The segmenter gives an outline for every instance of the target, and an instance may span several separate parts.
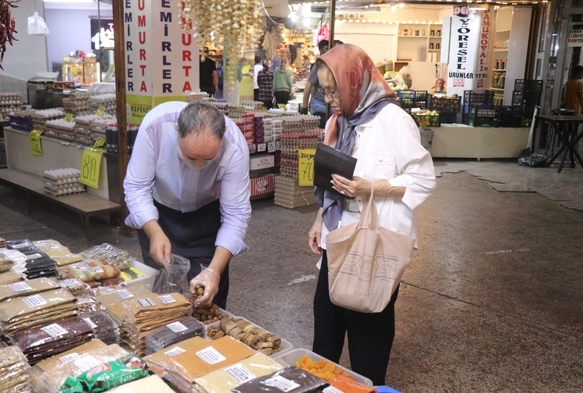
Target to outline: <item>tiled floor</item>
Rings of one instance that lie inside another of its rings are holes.
[[[481,161],[477,162],[437,160],[434,167],[440,176],[436,193],[420,208],[419,246],[405,275],[397,303],[397,332],[386,384],[405,392],[583,392],[583,249],[582,245],[583,211],[583,170],[566,168],[559,175],[554,168],[526,168],[510,162]],[[292,210],[274,206],[272,200],[256,201],[246,240],[251,249],[231,262],[232,281],[228,310],[279,334],[298,347],[310,348],[312,331],[312,299],[317,271],[315,267],[316,257],[307,249],[307,233],[317,209],[313,206]],[[39,203],[27,214],[25,199],[20,191],[0,185],[0,236],[10,239],[23,238],[37,239],[54,238],[77,252],[91,245],[107,242],[120,246],[140,259],[136,237],[121,237],[117,228],[98,223],[93,228],[94,238],[88,242],[84,237],[80,220],[68,211]],[[349,366],[346,353],[340,362]]]

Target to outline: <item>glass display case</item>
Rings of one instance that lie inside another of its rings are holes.
[[[100,65],[96,60],[96,55],[88,55],[83,58],[76,56],[71,56],[63,58],[62,73],[62,80],[66,82],[75,82],[75,83],[87,86],[100,81]]]

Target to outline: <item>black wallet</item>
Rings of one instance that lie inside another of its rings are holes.
[[[332,174],[337,174],[349,179],[352,179],[356,165],[357,159],[341,152],[329,146],[322,143],[318,143],[314,159],[314,185],[325,189],[329,191],[338,192],[332,188],[331,179],[332,181]]]

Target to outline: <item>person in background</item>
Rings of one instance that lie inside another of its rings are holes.
[[[288,66],[287,67],[288,62],[287,58],[282,58],[280,66],[275,70],[274,74],[273,85],[273,89],[276,100],[276,105],[283,104],[287,104],[290,98],[291,93],[292,89],[292,78],[291,71]]]
[[[248,59],[245,57],[241,57],[239,60],[237,70],[237,78],[238,82],[241,82],[243,78],[243,69],[248,63]]]
[[[255,64],[253,70],[253,77],[254,97],[254,101],[259,101],[259,88],[257,80],[257,76],[259,72],[263,69],[263,67],[261,63],[261,58],[257,56],[255,56]]]
[[[581,108],[583,108],[583,83],[581,80],[583,77],[583,66],[579,65],[573,68],[571,75],[569,79],[565,84],[563,88],[563,99],[562,108],[566,109],[570,109],[575,111],[575,115],[581,115]]]
[[[273,57],[271,61],[271,67],[270,67],[273,72],[281,65],[281,58],[277,55]]]
[[[209,48],[204,46],[201,56],[200,65],[199,82],[200,90],[208,93],[211,98],[213,96],[218,87],[218,77],[216,65],[215,61],[209,57]]]
[[[124,219],[128,227],[136,228],[144,262],[150,267],[159,268],[168,264],[173,253],[189,259],[192,264],[188,276],[191,289],[198,283],[205,287],[204,295],[199,301],[203,304],[212,302],[225,309],[229,287],[229,263],[232,257],[241,253],[247,249],[244,238],[251,215],[249,169],[249,149],[242,133],[235,123],[211,105],[200,101],[195,103],[171,102],[160,104],[147,113],[141,124],[124,181],[125,200],[130,214]]]
[[[442,78],[438,78],[435,83],[435,84],[430,90],[430,94],[440,93],[445,94],[446,92],[445,80]]]
[[[259,86],[259,95],[258,100],[263,102],[264,105],[267,109],[271,109],[273,106],[273,83],[274,75],[270,68],[269,63],[266,59],[262,63],[262,70],[258,74],[257,78],[257,82]]]
[[[370,195],[372,186],[379,218],[379,226],[416,238],[418,208],[435,189],[435,177],[432,159],[428,151],[420,144],[420,132],[412,118],[396,104],[396,97],[368,55],[358,46],[344,44],[333,48],[319,58],[316,63],[319,83],[334,113],[326,125],[324,143],[356,158],[357,162],[352,180],[333,174],[332,186],[338,192],[331,192],[317,187],[315,193],[320,209],[308,236],[309,247],[316,254],[321,256],[320,270],[314,299],[314,332],[313,351],[334,362],[339,361],[347,333],[350,362],[353,371],[371,379],[374,385],[384,385],[395,331],[395,304],[398,294],[398,287],[386,308],[381,313],[362,313],[345,309],[333,304],[329,297],[328,264],[326,249],[326,235],[341,226],[346,226],[359,221],[364,202]]]
[[[301,113],[307,115],[309,107],[309,111],[312,115],[320,117],[320,128],[324,129],[326,122],[326,105],[324,96],[319,86],[318,82],[317,71],[315,67],[312,67],[304,89]],[[328,50],[329,46],[329,40],[321,40],[318,44],[318,48],[321,55],[325,54]],[[334,44],[339,45],[343,44],[343,42],[335,39]]]
[[[219,59],[217,66],[218,86],[217,90],[215,93],[215,98],[219,99],[224,97],[223,96],[224,78],[224,71],[222,58],[220,61]]]

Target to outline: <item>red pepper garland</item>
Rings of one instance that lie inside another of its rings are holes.
[[[15,37],[16,32],[15,27],[16,23],[14,18],[11,14],[11,8],[17,7],[15,3],[20,0],[0,0],[0,69],[4,70],[1,64],[3,60],[4,54],[6,50],[6,44],[8,43],[12,46],[14,41],[18,41]]]

